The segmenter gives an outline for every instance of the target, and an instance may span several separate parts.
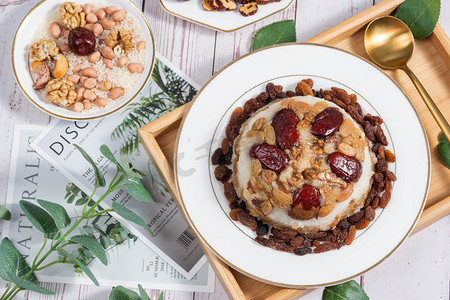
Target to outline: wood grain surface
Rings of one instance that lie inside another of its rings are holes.
[[[220,33],[174,17],[166,13],[160,6],[158,0],[134,0],[136,4],[142,8],[151,25],[156,41],[157,51],[167,58],[200,85],[204,84],[214,73],[233,60],[249,52],[252,38],[255,32],[263,26],[279,20],[295,19],[298,41],[303,41],[382,1],[362,0],[297,0],[291,7],[284,11],[233,33]],[[450,217],[448,216],[408,239],[400,249],[379,266],[356,280],[361,283],[371,299],[449,299],[450,259],[449,239],[450,235]],[[0,26],[2,33],[0,39],[0,88],[1,94],[0,117],[1,138],[0,153],[0,204],[5,201],[14,124],[27,124],[46,125],[51,121],[50,117],[36,109],[23,95],[15,82],[11,65],[11,47],[15,32],[22,19],[39,0],[0,0]],[[42,284],[56,292],[55,296],[44,296],[31,292],[20,293],[17,299],[107,299],[111,288],[65,284]],[[165,291],[165,299],[229,299],[218,280],[213,294],[169,291]],[[446,33],[450,35],[450,1],[442,0],[440,22]],[[307,300],[320,299],[322,290],[318,289],[302,298]],[[159,290],[149,290],[153,300],[158,297]],[[430,93],[439,97],[439,91],[434,91],[432,85],[427,87]],[[422,73],[433,72],[432,70],[420,70],[419,79]],[[1,280],[0,291],[6,286]]]

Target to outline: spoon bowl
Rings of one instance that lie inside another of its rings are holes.
[[[364,37],[364,44],[366,51],[372,60],[381,67],[389,69],[402,69],[411,79],[432,115],[443,132],[446,138],[450,141],[450,126],[432,99],[411,69],[407,65],[413,54],[414,50],[414,37],[408,26],[399,19],[391,16],[383,16],[371,21],[367,26]]]

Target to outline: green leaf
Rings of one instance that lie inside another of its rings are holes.
[[[100,242],[103,248],[106,249],[111,245],[111,241],[109,237],[102,235],[100,237]]]
[[[164,300],[164,295],[162,290],[158,298],[158,300]]]
[[[448,168],[450,168],[450,144],[449,142],[443,134],[441,134],[439,138],[440,142],[437,147],[438,152],[440,157],[443,162],[447,167]]]
[[[141,297],[137,293],[122,286],[116,286],[111,292],[109,296],[109,300],[141,300]]]
[[[100,171],[99,169],[92,159],[81,147],[76,144],[74,144],[75,148],[77,148],[81,153],[84,158],[90,163],[93,168],[95,173],[95,177],[96,183],[97,184],[101,187],[107,186],[106,185],[106,181],[103,175]]]
[[[150,300],[149,296],[148,295],[140,284],[138,284],[139,292],[140,296],[142,300]]]
[[[20,253],[14,246],[12,242],[6,237],[1,241],[0,248],[0,276],[3,280],[7,281],[11,281],[9,274],[14,274],[22,279],[31,269],[27,263]],[[34,282],[37,280],[33,272],[27,278],[28,281]]]
[[[130,196],[137,200],[145,202],[154,202],[154,201],[151,195],[144,186],[142,182],[139,178],[133,177],[128,177],[128,175],[125,179],[125,183],[129,194],[130,194]]]
[[[122,156],[121,159],[122,167],[125,172],[128,178],[129,177],[135,177],[139,179],[140,179],[144,178],[138,173],[130,167],[130,164],[126,157]]]
[[[96,256],[98,257],[101,262],[106,266],[108,262],[106,254],[103,247],[94,237],[86,235],[77,235],[71,237],[70,240],[75,243],[79,244],[83,246],[89,250]]]
[[[76,196],[75,194],[71,194],[69,198],[67,199],[67,203],[70,204],[73,202]]]
[[[323,292],[322,296],[322,300],[369,300],[369,298],[365,292],[357,282],[353,280],[340,284],[326,287]]]
[[[24,279],[10,272],[9,271],[8,275],[11,281],[17,285],[18,286],[22,288],[36,292],[42,294],[51,295],[55,294],[55,293],[47,289],[41,287],[32,282],[27,279]]]
[[[55,222],[58,229],[61,229],[67,227],[71,222],[71,220],[67,212],[64,207],[56,203],[51,202],[40,199],[36,200],[53,218]]]
[[[81,269],[91,280],[96,286],[99,286],[99,282],[98,281],[87,265],[86,265],[81,261],[77,258],[76,257],[72,257],[77,263],[78,265]]]
[[[285,21],[276,22],[272,24],[266,26],[260,29],[256,34],[253,40],[252,46],[252,50],[254,51],[261,48],[273,45],[292,42],[296,42],[296,35],[295,24],[293,20],[283,20]]]
[[[5,220],[9,221],[11,218],[11,214],[9,210],[5,207],[2,205],[0,205],[0,220]]]
[[[141,226],[146,227],[152,236],[153,236],[153,234],[143,219],[131,210],[120,204],[116,202],[112,202],[112,207],[117,214],[127,220]]]
[[[109,160],[116,165],[119,169],[123,168],[121,166],[114,156],[112,152],[107,145],[104,144],[100,146],[100,150],[103,155]]]
[[[406,0],[399,6],[396,13],[396,17],[400,19],[405,23],[406,23],[411,30],[415,38],[420,39],[425,38],[431,34],[435,27],[438,21],[440,13],[440,0]]]
[[[58,232],[58,228],[54,220],[51,215],[47,213],[44,209],[30,202],[24,200],[20,200],[19,203],[22,210],[25,215],[36,228],[43,233],[44,233],[47,238],[52,239],[57,239],[61,236]]]

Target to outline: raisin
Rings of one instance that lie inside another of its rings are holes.
[[[324,239],[327,235],[327,233],[323,231],[318,231],[320,232],[312,233],[308,233],[307,235],[308,239],[315,239],[313,240],[320,239]]]
[[[276,137],[276,143],[279,148],[284,149],[292,148],[294,146],[298,146],[299,142],[299,134],[296,126],[299,120],[297,115],[292,109],[286,108],[276,113],[273,119],[271,124],[274,129]]]
[[[341,230],[339,227],[335,227],[335,228],[331,230],[331,234],[335,236],[338,236]]]
[[[230,145],[226,155],[224,155],[224,163],[227,165],[231,164],[232,157],[233,153],[233,147],[231,146]]]
[[[274,240],[265,238],[261,236],[257,236],[255,239],[257,242],[264,246],[269,247],[273,249],[285,252],[294,252],[295,248],[285,243],[276,243]]]
[[[236,201],[229,203],[229,206],[230,210],[236,209],[239,208],[239,203]]]
[[[274,227],[272,227],[271,230],[271,234],[275,235],[276,234],[280,231],[281,230],[279,230]]]
[[[349,105],[348,108],[348,112],[352,118],[356,121],[361,124],[364,120],[363,117],[358,110],[358,109],[355,104],[358,104],[356,103],[352,103],[352,105]]]
[[[364,207],[365,208],[370,205],[371,202],[377,194],[378,193],[373,187],[373,183],[372,186],[365,200]]]
[[[350,97],[346,91],[342,89],[335,87],[330,88],[337,93],[337,98],[343,102],[346,106],[351,103],[351,101]]]
[[[313,95],[313,93],[312,86],[308,84],[308,82],[304,80],[302,80],[302,81],[298,83],[295,90],[298,95],[306,96],[307,95]]]
[[[227,181],[230,177],[232,173],[232,172],[227,166],[223,165],[219,165],[214,171],[215,178],[223,183]]]
[[[276,96],[277,98],[281,99],[288,98],[287,94],[284,92],[278,92]]]
[[[364,216],[364,212],[365,211],[361,210],[359,211],[347,218],[348,222],[353,223],[355,223],[362,219]]]
[[[338,241],[341,242],[345,242],[346,239],[348,234],[348,231],[344,230],[340,232],[338,236]]]
[[[315,97],[321,98],[323,99],[325,95],[323,89],[319,89],[321,90],[315,91]]]
[[[357,96],[354,94],[353,94],[348,95],[350,96],[351,102],[356,103],[357,101]]]
[[[319,246],[321,244],[319,240],[313,240],[312,246],[313,245],[315,247]]]
[[[336,248],[336,245],[334,243],[328,242],[323,242],[314,249],[314,253],[321,253],[332,250]]]
[[[259,160],[264,168],[269,169],[278,173],[282,172],[287,166],[289,161],[289,157],[286,153],[275,146],[265,143],[262,144],[258,144],[253,146],[250,151],[250,156]]]
[[[307,184],[304,184],[298,189],[294,192],[293,197],[293,202],[292,207],[294,207],[301,203],[303,208],[306,210],[311,210],[313,206],[314,207],[319,207],[320,205],[320,192],[317,188]]]
[[[356,229],[359,230],[365,229],[369,224],[370,222],[368,219],[364,218],[360,220],[355,224]]]
[[[224,185],[224,194],[226,198],[230,203],[235,202],[238,198],[236,191],[233,184],[229,182],[225,182]]]
[[[256,234],[259,236],[265,236],[268,232],[269,226],[266,224],[258,224],[258,226],[256,230]]]
[[[375,196],[373,200],[370,203],[370,205],[374,210],[378,208],[379,206],[380,196],[376,195],[378,196]]]
[[[261,208],[261,206],[264,201],[264,200],[253,199],[252,202],[256,207]]]
[[[226,138],[232,142],[236,139],[239,134],[239,129],[238,129],[230,124],[228,124],[226,128]]]
[[[293,229],[289,228],[285,229],[284,229],[278,232],[274,236],[279,239],[284,240],[289,240],[293,238],[297,235],[297,231]]]
[[[384,173],[386,177],[387,178],[392,181],[396,181],[397,179],[396,175],[392,172],[388,170],[387,169]]]
[[[385,191],[381,197],[380,200],[379,206],[384,209],[387,205],[390,200],[391,196],[391,195],[390,191]]]
[[[237,218],[239,222],[240,222],[244,225],[249,227],[252,231],[254,231],[256,230],[258,225],[254,217],[250,216],[248,212],[246,211],[242,211],[237,214]]]
[[[307,254],[310,254],[312,252],[311,248],[307,247],[301,247],[303,248],[298,248],[294,250],[294,254],[301,256],[303,256]]]
[[[388,164],[386,160],[387,159],[380,159],[382,158],[378,159],[377,164],[376,162],[375,168],[377,172],[383,172],[387,170],[388,170]]]
[[[290,91],[290,90],[286,92],[287,96],[290,97],[295,97],[296,95],[296,93],[292,91]]]
[[[241,209],[246,210],[247,208],[247,206],[245,201],[241,201],[239,204],[239,206]]]
[[[276,99],[276,95],[277,93],[275,89],[275,87],[273,83],[268,83],[266,86],[266,91],[268,92],[270,100],[272,100]]]
[[[380,145],[380,147],[378,149],[377,157],[380,158],[385,158],[385,151],[384,146]]]
[[[297,236],[295,237],[289,241],[289,244],[293,247],[298,248],[302,246],[304,242],[304,240],[305,240],[303,236]]]
[[[388,179],[385,182],[384,187],[384,191],[391,191],[392,189],[392,181]]]
[[[310,78],[305,79],[301,80],[306,83],[312,88],[314,84],[313,80]]]
[[[211,161],[213,165],[224,165],[225,163],[225,158],[223,152],[224,151],[220,148],[217,148],[214,152],[211,158]]]
[[[370,124],[374,126],[381,125],[383,122],[382,118],[378,116],[372,116],[371,114],[367,114],[364,116],[364,120],[370,122]]]
[[[378,143],[374,143],[372,147],[372,151],[375,153],[378,153],[379,149],[381,146],[382,145]]]
[[[330,136],[334,134],[339,128],[343,121],[343,117],[341,112],[336,108],[328,107],[317,115],[312,125],[310,132],[314,135],[320,138],[325,139]]]
[[[385,188],[385,181],[377,182],[376,180],[373,184],[373,189],[378,193],[382,192]]]
[[[230,143],[228,139],[226,138],[224,138],[221,143],[221,148],[224,155],[227,155],[230,149]]]
[[[380,125],[377,125],[376,127],[375,134],[377,138],[378,142],[385,146],[388,145],[387,139]]]
[[[377,182],[381,182],[383,181],[385,177],[383,172],[376,172],[373,176],[374,180]]]
[[[243,109],[244,113],[248,115],[252,114],[256,110],[257,106],[257,100],[254,98],[252,98],[246,102]]]
[[[347,110],[347,106],[344,102],[337,98],[332,98],[331,101],[335,104],[339,106],[341,108],[345,110]]]
[[[348,231],[347,237],[345,241],[346,246],[347,245],[350,245],[353,241],[355,237],[356,233],[356,229],[355,225],[354,225],[350,226],[350,227]]]
[[[343,230],[344,231],[349,229],[347,228],[349,228],[351,224],[346,220],[348,219],[342,219],[338,224],[337,226]]]
[[[327,161],[330,166],[332,172],[341,178],[345,181],[349,183],[358,181],[362,173],[362,166],[360,162],[356,158],[348,156],[339,152],[334,152],[329,156]]]
[[[283,91],[283,86],[281,85],[274,85],[274,88],[277,93],[279,93]]]
[[[263,102],[269,98],[269,96],[268,92],[263,92],[261,93],[255,98],[257,102]]]
[[[230,218],[234,221],[238,221],[238,214],[242,212],[243,212],[243,210],[238,208],[234,208],[236,209],[232,209],[229,213]]]
[[[307,239],[304,240],[303,246],[306,247],[311,247],[312,245],[312,240],[307,238]]]
[[[371,125],[370,122],[366,121],[365,120],[362,124],[362,126],[364,130],[366,136],[371,142],[375,142],[376,141],[375,130],[374,126]],[[376,152],[373,148],[372,150],[376,153],[377,153],[379,147],[378,145]],[[376,144],[377,145],[376,143],[374,146],[374,148]]]
[[[370,206],[368,206],[364,211],[364,218],[365,218],[369,221],[373,221],[375,218],[375,213],[374,209]]]
[[[391,163],[395,162],[396,160],[396,158],[394,154],[389,150],[385,150],[385,152],[386,160]]]

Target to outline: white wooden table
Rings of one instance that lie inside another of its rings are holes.
[[[220,33],[171,16],[160,7],[158,0],[133,0],[136,4],[142,8],[151,25],[156,41],[157,50],[197,82],[202,85],[216,72],[228,63],[242,55],[249,52],[252,38],[256,30],[275,21],[286,19],[295,19],[298,41],[303,41],[376,4],[382,0],[298,0],[288,9],[276,15],[232,33]],[[450,217],[448,216],[408,239],[400,249],[379,266],[359,278],[355,278],[364,288],[371,299],[449,299],[450,242]],[[39,0],[0,0],[0,27],[1,31],[0,44],[0,130],[0,203],[5,202],[13,130],[15,124],[28,124],[45,125],[49,123],[51,118],[34,107],[22,94],[14,79],[11,64],[11,49],[13,37],[18,26],[25,15]],[[111,289],[106,287],[84,286],[65,284],[44,284],[45,287],[55,291],[55,296],[45,297],[35,293],[20,293],[17,299],[107,299]],[[220,283],[217,279],[214,294],[166,291],[164,299],[224,299],[228,298]],[[440,23],[446,31],[450,35],[450,1],[442,0]],[[321,299],[322,289],[318,289],[301,299],[307,300]],[[149,291],[153,299],[160,295],[158,290]],[[5,283],[0,281],[3,289]]]

